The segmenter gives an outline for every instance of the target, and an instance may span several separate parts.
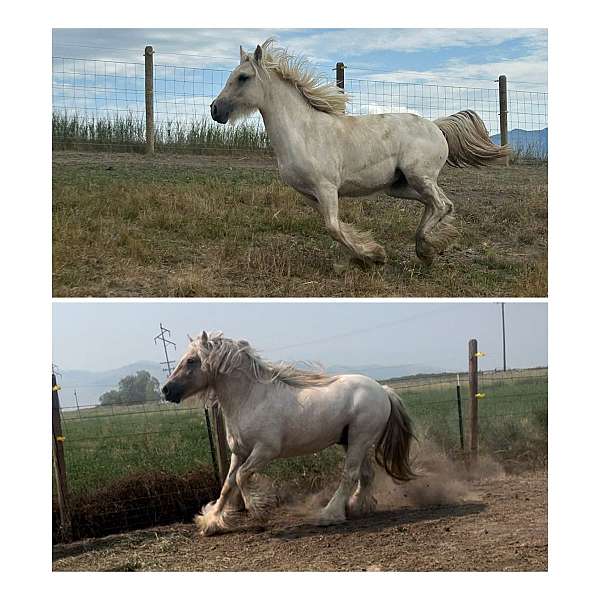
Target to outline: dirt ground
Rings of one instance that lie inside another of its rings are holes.
[[[259,525],[249,522],[234,532],[210,538],[200,537],[191,523],[149,529],[53,547],[53,570],[59,571],[547,571],[547,472],[539,471],[515,475],[499,475],[458,485],[451,489],[445,484],[446,502],[431,504],[436,495],[421,494],[403,507],[384,506],[371,516],[352,519],[342,524],[323,528],[311,525],[308,516],[278,509],[272,513],[268,522]]]

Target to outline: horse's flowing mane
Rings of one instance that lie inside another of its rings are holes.
[[[261,64],[266,71],[276,73],[284,80],[295,86],[311,107],[317,110],[334,115],[344,115],[345,111],[348,95],[334,84],[328,82],[319,74],[312,70],[304,58],[292,55],[285,49],[273,46],[274,38],[269,38],[261,46],[263,52]]]
[[[219,374],[228,374],[236,370],[241,370],[252,379],[260,383],[268,383],[279,382],[297,388],[327,385],[337,380],[338,376],[331,376],[315,370],[304,370],[297,368],[294,364],[285,362],[273,363],[261,358],[247,341],[225,338],[221,332],[210,332],[205,342],[200,335],[190,343],[197,353],[202,363],[202,368],[213,377]]]

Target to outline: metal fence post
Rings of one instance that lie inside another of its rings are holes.
[[[66,541],[70,541],[72,537],[71,517],[70,513],[66,471],[64,456],[64,438],[62,430],[60,411],[60,406],[58,392],[60,388],[57,383],[55,374],[53,372],[52,377],[52,431],[53,451],[54,469],[57,491],[57,495],[61,525],[61,537]]]
[[[478,459],[479,432],[478,421],[478,361],[477,340],[472,338],[469,342],[469,390],[470,400],[469,417],[470,425],[469,429],[470,437],[470,445],[469,462],[470,466],[476,466]]]
[[[152,46],[146,46],[144,55],[145,57],[145,99],[146,121],[146,153],[152,155],[154,152],[154,114],[153,91],[153,56],[154,52]]]
[[[498,80],[499,86],[499,107],[500,127],[501,145],[504,146],[508,144],[508,111],[507,88],[507,79],[505,75],[500,75]],[[509,156],[506,159],[506,164],[509,165]]]

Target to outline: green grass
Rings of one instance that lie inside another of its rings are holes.
[[[521,378],[502,378],[502,374],[483,376],[480,380],[479,391],[485,393],[485,397],[478,401],[480,443],[481,450],[503,462],[545,461],[547,438],[547,370],[537,370]],[[417,426],[418,435],[422,438],[434,441],[444,452],[455,454],[460,446],[460,435],[455,381],[451,378],[437,383],[434,390],[431,385],[415,388],[403,388],[400,383],[393,386],[402,397]],[[469,404],[468,385],[463,384],[461,388],[464,440],[468,449]]]
[[[53,111],[52,118],[52,131],[53,149],[60,150],[112,151],[145,152],[145,120],[132,114],[100,117]],[[269,140],[264,128],[253,122],[241,123],[234,127],[222,127],[207,117],[183,122],[170,120],[157,125],[155,129],[155,150],[163,152],[192,153],[206,153],[216,149],[227,150],[247,150],[263,152],[271,152]],[[532,160],[547,161],[547,154],[542,153],[538,145],[531,145],[512,152],[511,161],[516,162]]]
[[[142,473],[163,472],[173,474],[184,474],[201,465],[211,465],[211,460],[203,409],[165,404],[149,404],[135,407],[104,407],[65,412],[63,416],[64,445],[69,485],[73,494],[90,493],[121,478]],[[540,370],[523,377],[500,379],[483,377],[480,388],[487,396],[479,402],[480,418],[480,437],[482,451],[503,462],[523,460],[544,463],[547,440],[547,370]],[[448,454],[455,454],[460,448],[455,384],[452,378],[438,378],[433,382],[424,383],[414,378],[407,378],[390,383],[401,395],[415,423],[419,439],[433,442]],[[301,480],[305,486],[317,488],[324,478],[338,469],[343,456],[342,448],[333,447],[323,452],[303,457],[276,461],[267,468],[266,474],[276,480]],[[468,420],[467,386],[463,386],[463,411],[466,432]]]
[[[103,118],[53,112],[52,119],[52,131],[53,149],[57,150],[145,152],[145,121],[132,115]],[[169,121],[159,124],[155,130],[155,150],[162,152],[195,153],[208,153],[213,150],[234,150],[239,149],[269,152],[269,144],[267,134],[257,124],[242,123],[234,127],[219,126],[209,119],[204,118],[184,123]]]

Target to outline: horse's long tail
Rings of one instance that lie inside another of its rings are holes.
[[[376,462],[396,481],[406,481],[415,477],[409,462],[411,441],[414,436],[411,420],[399,396],[388,386],[383,386],[389,398],[391,409],[389,418],[383,433],[375,449]]]
[[[483,166],[502,158],[506,158],[510,153],[509,145],[501,146],[493,144],[483,121],[474,111],[466,110],[449,116],[438,119],[435,122],[441,130],[447,141],[449,153],[447,160],[447,164],[452,167]]]

